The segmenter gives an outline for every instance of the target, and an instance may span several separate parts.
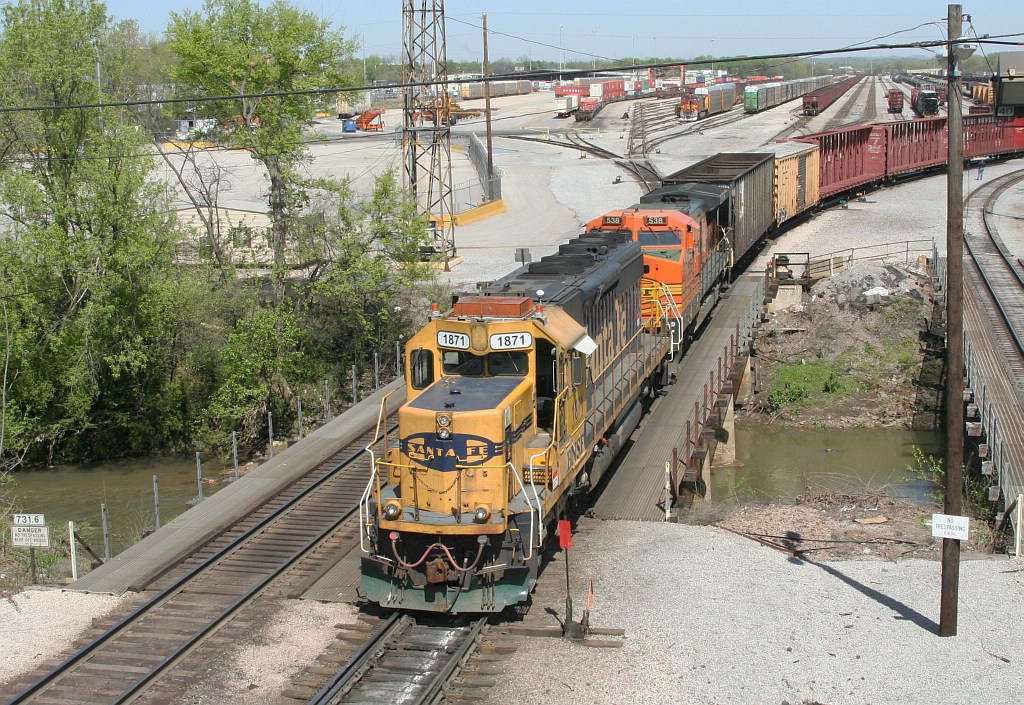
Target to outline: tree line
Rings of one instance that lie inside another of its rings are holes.
[[[0,66],[6,80],[0,116],[0,411],[0,458],[6,466],[92,460],[187,450],[231,450],[231,431],[238,432],[243,448],[258,449],[266,442],[266,414],[271,411],[279,429],[291,426],[301,397],[310,419],[324,402],[324,379],[338,390],[354,365],[366,374],[376,353],[393,362],[395,341],[407,335],[432,270],[420,255],[430,243],[425,223],[392,171],[377,178],[371,194],[362,196],[345,179],[309,179],[303,167],[311,158],[303,138],[318,109],[330,107],[334,97],[313,93],[251,98],[255,95],[359,84],[352,70],[356,43],[331,29],[329,23],[279,0],[264,7],[253,0],[209,0],[200,11],[172,12],[163,42],[141,35],[132,21],[113,21],[99,0],[18,0],[2,7]],[[224,223],[217,201],[226,179],[216,160],[186,144],[171,148],[152,139],[161,124],[182,111],[182,104],[126,105],[169,96],[202,101],[202,112],[223,127],[215,137],[222,146],[245,151],[267,179],[267,227],[256,232]],[[257,268],[242,268],[236,245],[241,237],[259,239],[271,256]],[[176,218],[170,206],[176,190],[191,207],[190,224]],[[173,175],[173,184],[159,177],[158,167]]]

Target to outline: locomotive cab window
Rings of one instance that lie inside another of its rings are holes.
[[[672,246],[682,246],[682,240],[678,231],[663,231],[641,230],[638,235],[641,246],[655,246],[659,247]]]
[[[443,354],[443,369],[445,374],[457,375],[469,377],[479,377],[484,375],[484,358],[466,351],[449,350],[445,350]]]
[[[488,372],[490,376],[525,376],[528,371],[528,360],[527,353],[519,351],[501,351],[490,353],[487,357],[487,362]]]
[[[412,385],[415,390],[424,389],[434,382],[433,350],[425,349],[416,349],[411,352],[410,357],[410,367],[409,372]]]

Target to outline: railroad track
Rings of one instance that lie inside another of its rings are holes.
[[[577,132],[569,130],[566,134],[566,139],[570,146],[603,159],[608,159],[629,172],[633,178],[650,190],[660,185],[660,177],[657,172],[648,165],[618,154],[610,150],[601,147],[590,142]]]
[[[992,215],[993,206],[999,197],[1009,189],[1024,181],[1024,173],[1016,172],[993,180],[975,191],[968,200],[983,199],[982,212],[983,227],[979,230],[965,229],[964,240],[966,255],[964,269],[964,284],[971,289],[982,310],[992,311],[990,336],[1000,355],[1010,379],[1016,380],[1015,387],[1019,400],[1024,404],[1024,303],[1024,275],[1020,261],[1007,249],[1000,236]]]
[[[822,131],[829,131],[850,125],[874,121],[877,115],[875,90],[876,82],[869,76],[867,81],[861,81],[850,93],[836,113],[826,124]],[[850,116],[855,107],[863,103],[862,97],[866,89],[867,92],[866,108],[857,119],[851,121]]]
[[[178,702],[184,690],[193,684],[209,656],[203,650],[219,653],[251,630],[251,623],[266,620],[269,599],[298,595],[339,559],[359,545],[356,510],[369,475],[368,458],[363,450],[373,439],[373,433],[367,433],[217,538],[192,557],[150,583],[156,594],[49,672],[42,675],[7,702],[11,705],[26,703],[73,703],[77,705]]]
[[[380,624],[358,650],[309,701],[309,705],[338,705],[344,703],[391,703],[403,705],[426,705],[438,702],[445,696],[448,685],[457,675],[485,632],[487,618],[455,624],[434,623],[396,612]],[[477,685],[485,689],[488,683]]]
[[[660,177],[654,169],[647,165],[593,144],[577,132],[573,130],[567,130],[564,140],[547,139],[522,135],[506,135],[505,139],[513,139],[559,146],[584,152],[600,158],[610,160],[630,173],[632,178],[649,190],[660,185]]]

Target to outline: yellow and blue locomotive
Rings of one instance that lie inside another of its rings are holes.
[[[433,311],[428,324],[409,340],[405,350],[407,402],[398,410],[397,433],[368,449],[372,458],[371,478],[362,501],[362,593],[372,602],[405,609],[457,613],[496,612],[525,600],[536,581],[542,543],[570,498],[595,486],[641,418],[643,396],[663,381],[671,342],[667,334],[641,326],[641,248],[625,234],[582,235],[559,247],[559,252],[529,264],[471,294],[459,295],[448,312]]]

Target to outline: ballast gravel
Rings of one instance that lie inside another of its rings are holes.
[[[550,705],[555,703],[622,704],[820,704],[835,705],[952,703],[993,704],[1021,702],[1021,645],[1024,641],[1024,560],[995,556],[961,562],[957,636],[938,637],[941,563],[927,560],[806,562],[715,527],[585,520],[574,538],[570,566],[576,620],[580,618],[589,579],[593,579],[595,597],[590,626],[626,629],[622,648],[596,648],[556,638],[517,637],[519,648],[504,665],[487,702]],[[564,594],[548,594],[531,608],[531,614],[564,613]],[[548,567],[561,573],[563,562]]]
[[[124,598],[55,589],[28,589],[0,601],[0,685],[21,674],[30,671],[48,659],[68,649],[75,638],[91,625],[92,620],[118,607]]]

